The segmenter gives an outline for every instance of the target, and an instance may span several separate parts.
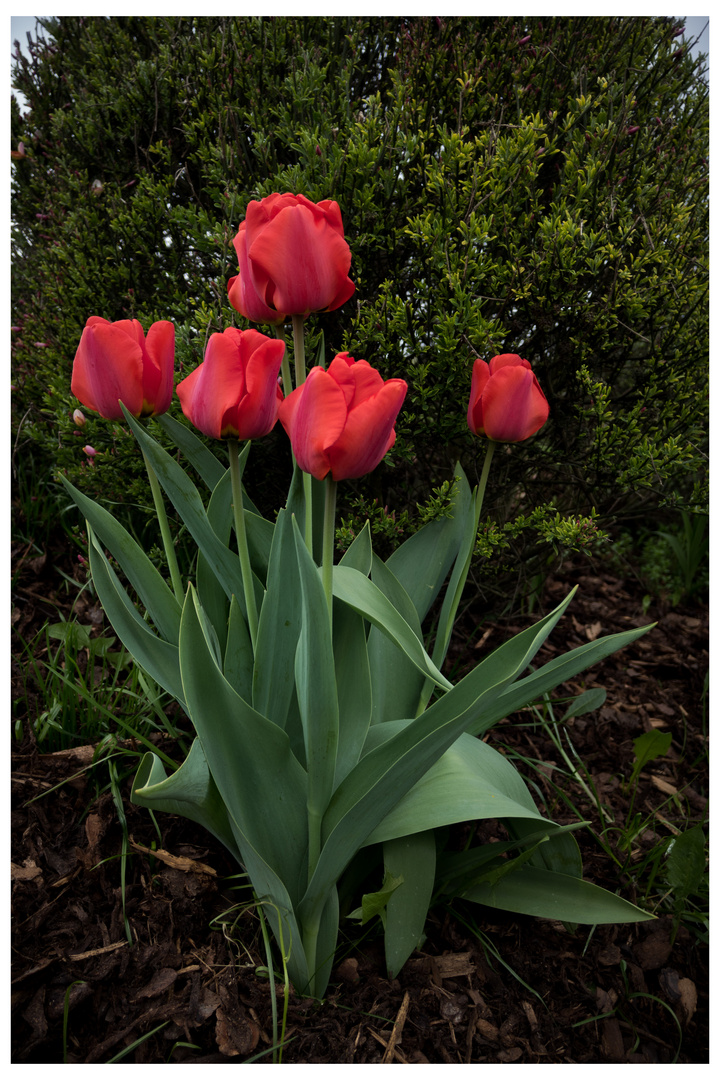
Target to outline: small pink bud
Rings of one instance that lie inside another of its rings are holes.
[[[635,126],[629,127],[626,132],[627,135],[633,135],[637,133],[640,129],[641,128],[637,125]]]
[[[516,43],[519,45],[523,45],[527,44],[530,40],[531,39],[531,35],[527,35],[521,39]]]
[[[87,445],[82,448],[87,456],[92,459],[96,456],[97,452],[92,446]]]
[[[73,413],[73,420],[77,427],[83,427],[86,422],[86,418],[83,412],[79,409],[75,409]]]
[[[35,348],[44,348],[48,347],[48,343],[44,342],[37,341],[33,343]]]

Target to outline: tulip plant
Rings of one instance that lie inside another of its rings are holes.
[[[382,915],[388,970],[395,975],[419,942],[431,900],[440,895],[572,922],[634,921],[649,917],[622,898],[585,882],[573,830],[542,818],[516,769],[481,738],[493,724],[635,639],[649,627],[601,638],[533,667],[533,660],[573,596],[491,654],[454,686],[442,670],[475,545],[493,446],[528,439],[546,423],[549,406],[528,361],[511,354],[474,362],[467,423],[488,447],[480,481],[474,493],[458,465],[450,516],[426,524],[383,562],[373,551],[367,526],[337,563],[334,558],[336,484],[372,471],[391,447],[407,386],[344,352],[305,371],[303,325],[310,312],[335,309],[351,297],[350,256],[337,203],[284,194],[250,203],[235,241],[240,273],[229,282],[229,301],[249,320],[272,324],[275,336],[232,328],[210,336],[203,362],[176,387],[183,412],[193,426],[220,444],[217,455],[185,425],[168,416],[173,370],[172,324],[154,323],[145,338],[138,322],[89,319],[75,357],[72,388],[82,404],[108,418],[124,416],[145,458],[169,568],[169,583],[111,514],[65,482],[87,522],[91,574],[99,597],[117,634],[140,666],[181,704],[196,734],[186,761],[168,774],[167,760],[148,752],[141,762],[131,795],[137,805],[187,816],[217,836],[242,866],[268,916],[297,992],[321,997],[330,977],[340,921],[365,883],[360,915]],[[272,521],[262,517],[242,487],[251,441],[267,434],[279,420],[290,438],[295,464],[286,504]],[[443,850],[446,826],[485,818],[501,820],[510,839],[457,852]],[[191,575],[179,569],[164,500],[169,500],[198,549]],[[200,479],[200,485],[152,436],[144,420],[152,415]],[[294,390],[284,336],[284,321],[293,321]],[[433,608],[432,649],[423,635],[423,622]]]

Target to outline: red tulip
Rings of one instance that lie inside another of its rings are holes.
[[[470,398],[467,417],[470,429],[477,435],[484,435],[492,441],[512,443],[526,440],[543,426],[549,416],[549,405],[528,362],[514,354],[502,354],[493,358],[488,365],[482,358],[474,362]]]
[[[362,476],[374,469],[394,443],[396,435],[394,425],[407,391],[406,381],[399,379],[383,380],[380,374],[365,360],[356,360],[344,352],[337,355],[326,371],[320,367],[312,368],[305,382],[286,398],[280,407],[279,418],[290,438],[296,459],[301,468],[321,481],[330,472],[334,481]]]
[[[278,382],[278,375],[285,348],[281,340],[269,338],[253,329],[242,331],[230,327],[222,333],[211,334],[203,362],[176,387],[183,412],[195,427],[210,437],[251,439],[266,436],[276,423],[279,405],[283,398]]]
[[[335,310],[351,298],[355,287],[348,277],[351,259],[350,248],[345,240],[339,204],[329,199],[315,204],[302,195],[271,194],[260,201],[250,201],[234,242],[239,264],[239,274],[228,282],[228,294],[231,304],[249,321],[279,324],[291,315],[306,315],[312,311]]]
[[[166,320],[151,325],[146,338],[138,320],[123,320],[114,322],[94,316],[88,319],[74,360],[71,385],[72,393],[83,404],[108,419],[123,419],[119,401],[136,417],[162,414],[169,408],[173,390],[174,360],[174,325]]]

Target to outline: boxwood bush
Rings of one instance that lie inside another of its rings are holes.
[[[200,362],[209,333],[247,325],[227,301],[226,282],[237,271],[232,242],[248,202],[279,190],[338,200],[352,254],[356,294],[341,310],[309,319],[310,349],[323,337],[326,353],[345,350],[410,383],[393,453],[370,478],[343,486],[341,541],[370,509],[378,539],[386,546],[442,508],[455,459],[474,480],[481,450],[464,421],[473,359],[513,351],[530,360],[551,404],[550,421],[535,438],[496,454],[479,543],[478,576],[490,578],[504,568],[544,566],[548,552],[590,547],[615,522],[707,508],[708,326],[708,87],[704,60],[691,57],[681,21],[653,17],[537,18],[68,17],[40,19],[29,58],[16,49],[13,84],[28,100],[25,111],[12,99],[12,343],[16,467],[28,456],[123,508],[142,529],[151,503],[134,443],[123,427],[89,415],[82,432],[73,425],[69,374],[86,317],[172,319],[176,325],[178,378]],[[267,512],[278,505],[286,485],[289,451],[281,429],[254,447],[250,492]],[[91,464],[81,447],[88,442],[99,452]]]

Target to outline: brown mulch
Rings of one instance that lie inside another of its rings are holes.
[[[258,920],[234,863],[214,838],[184,819],[158,815],[158,833],[149,814],[129,803],[132,758],[118,757],[130,846],[121,883],[122,831],[104,763],[90,767],[91,748],[46,753],[26,734],[12,743],[12,1060],[16,1063],[106,1063],[137,1041],[122,1063],[240,1063],[254,1058],[271,1063],[272,1011]],[[320,1003],[290,994],[283,1063],[703,1063],[708,1061],[708,946],[683,924],[675,932],[671,915],[640,924],[568,929],[557,923],[458,904],[431,912],[425,943],[393,981],[385,976],[379,935],[346,928],[326,1000]],[[564,689],[571,695],[596,684],[608,690],[604,707],[567,725],[573,744],[615,820],[623,823],[631,807],[622,783],[632,764],[633,740],[653,726],[673,733],[671,751],[642,772],[632,812],[661,811],[652,834],[647,828],[633,841],[633,859],[639,863],[655,845],[689,821],[707,826],[707,748],[701,699],[707,664],[707,607],[641,609],[642,592],[633,583],[578,563],[547,583],[543,611],[558,602],[570,581],[581,587],[542,658],[598,636],[658,619],[657,629]],[[14,553],[13,625],[26,641],[60,610],[68,615],[72,597],[54,570],[54,562],[77,576],[68,559],[30,560]],[[542,762],[536,794],[555,821],[571,821],[572,815],[552,794],[553,765],[562,765],[551,742],[522,714],[498,726],[491,735],[494,744]],[[642,904],[642,883],[620,872],[587,830],[578,833],[587,878]],[[479,611],[464,615],[460,636],[471,643],[453,661],[475,660],[529,620],[482,625]],[[13,697],[33,720],[42,704],[23,691],[26,665],[14,634]],[[599,830],[598,815],[578,786],[567,785],[576,807]],[[100,619],[90,599],[82,598],[84,623]]]

